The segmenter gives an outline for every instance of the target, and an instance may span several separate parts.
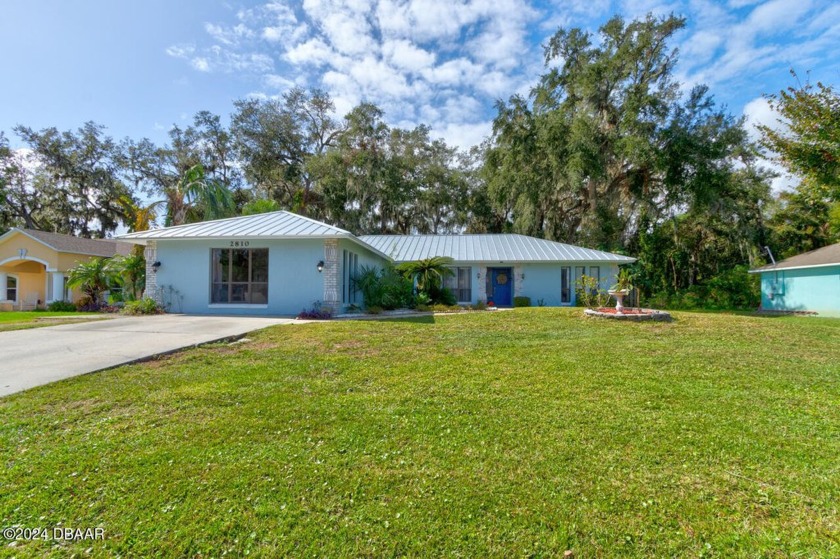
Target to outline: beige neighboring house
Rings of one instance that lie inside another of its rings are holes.
[[[131,251],[133,244],[116,241],[79,238],[74,236],[27,229],[14,228],[0,237],[0,310],[31,310],[55,301],[77,301],[82,295],[66,288],[67,272],[78,263],[97,257],[112,257],[118,254],[128,255]]]

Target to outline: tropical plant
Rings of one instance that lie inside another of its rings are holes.
[[[368,310],[372,307],[380,307],[384,309],[409,308],[413,307],[415,303],[411,281],[396,271],[391,265],[381,269],[370,266],[362,266],[359,272],[353,279],[354,287],[362,292],[365,306]]]
[[[633,281],[633,277],[629,269],[625,268],[622,268],[617,275],[615,284],[609,288],[612,291],[624,291],[629,292],[634,289]]]
[[[67,286],[71,288],[76,288],[82,291],[90,300],[91,306],[98,306],[101,301],[100,299],[103,292],[107,290],[112,285],[113,279],[113,274],[108,266],[108,259],[104,258],[94,258],[88,261],[79,263],[74,267],[70,269],[67,282]]]
[[[146,298],[127,302],[122,311],[124,314],[133,315],[147,315],[162,314],[165,312],[162,306],[155,300],[149,297],[144,297]]]
[[[126,195],[119,198],[119,203],[126,215],[126,224],[130,232],[136,232],[145,231],[156,225],[157,212],[158,208],[164,204],[164,200],[154,201],[147,205],[141,205],[130,196]]]
[[[604,290],[600,288],[598,280],[592,276],[582,275],[576,282],[577,303],[588,308],[597,308],[604,307],[609,300],[609,296]]]
[[[166,200],[173,225],[180,225],[190,221],[211,220],[231,216],[235,211],[235,205],[232,191],[220,181],[206,175],[204,168],[200,163],[189,168],[180,179],[175,187],[166,191]]]
[[[140,298],[145,288],[146,268],[146,264],[145,257],[141,254],[135,252],[127,256],[119,255],[109,260],[106,265],[108,271],[114,278],[118,278],[123,288],[123,298],[127,301],[132,301]]]
[[[446,257],[433,257],[425,259],[402,263],[397,266],[396,270],[414,282],[419,292],[425,292],[431,294],[430,292],[442,286],[445,277],[455,275],[450,266],[455,262],[452,258]]]

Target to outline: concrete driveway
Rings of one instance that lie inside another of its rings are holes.
[[[268,326],[296,323],[294,319],[281,318],[161,315],[157,316],[129,317],[32,329],[0,332],[0,396],[9,394],[62,379],[109,368],[187,347],[239,336]]]

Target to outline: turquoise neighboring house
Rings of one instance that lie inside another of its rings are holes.
[[[840,316],[840,243],[838,243],[786,259],[751,271],[761,275],[761,306],[762,310],[787,311],[809,311],[828,316]]]

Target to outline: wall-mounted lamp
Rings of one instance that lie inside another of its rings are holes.
[[[478,273],[477,271],[476,277],[479,281],[481,279],[482,275],[480,271]]]
[[[161,262],[159,261],[155,261],[151,266],[154,273],[157,273],[158,270],[161,266]]]
[[[525,277],[525,273],[523,272],[521,272],[519,277],[520,281],[524,281]]]
[[[19,249],[19,258],[21,259],[25,259],[28,251],[27,250],[26,248],[23,248]]]
[[[321,273],[323,270],[325,265],[323,260],[322,260],[318,262],[316,266],[318,272]]]

